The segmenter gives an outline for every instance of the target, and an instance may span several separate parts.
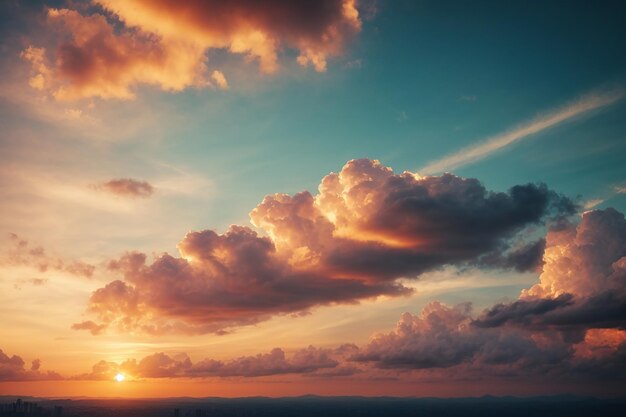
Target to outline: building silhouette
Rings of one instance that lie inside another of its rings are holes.
[[[33,402],[25,401],[19,399],[14,402],[7,404],[0,404],[0,417],[63,417],[63,407],[57,406],[52,410],[46,409]]]

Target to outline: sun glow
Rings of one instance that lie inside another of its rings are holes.
[[[117,382],[121,382],[125,380],[125,376],[123,374],[119,373],[117,375],[116,373],[115,379]]]

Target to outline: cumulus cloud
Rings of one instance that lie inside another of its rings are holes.
[[[44,248],[38,245],[33,245],[28,241],[11,232],[9,235],[9,246],[4,252],[0,259],[0,263],[8,265],[13,265],[28,266],[36,268],[41,272],[45,272],[51,270],[62,271],[70,274],[88,278],[92,277],[96,267],[93,265],[80,261],[73,260],[69,261],[47,254]],[[32,285],[42,285],[46,283],[46,280],[40,279],[33,279],[29,281]]]
[[[223,236],[211,231],[190,232],[179,245],[182,257],[176,258],[166,254],[157,257],[151,264],[147,264],[145,254],[131,253],[109,264],[110,268],[124,273],[125,281],[117,280],[94,292],[90,298],[89,309],[102,322],[114,326],[123,331],[140,330],[150,333],[176,332],[191,333],[219,332],[228,327],[255,323],[276,314],[302,311],[317,305],[347,302],[383,295],[397,295],[409,293],[407,289],[396,283],[368,282],[350,278],[334,279],[313,271],[296,271],[280,260],[270,239],[259,236],[249,228],[233,226]]]
[[[410,370],[442,369],[462,366],[481,369],[485,373],[491,372],[496,373],[515,368],[527,368],[531,365],[543,365],[560,361],[569,356],[569,347],[557,339],[544,344],[536,342],[530,335],[520,331],[505,331],[472,327],[471,305],[467,303],[451,307],[435,301],[426,306],[419,315],[404,313],[396,325],[396,329],[388,333],[376,334],[362,350],[352,357],[354,361],[371,363],[380,368]],[[469,369],[461,369],[461,374]]]
[[[477,322],[484,326],[496,326],[516,323],[540,325],[567,328],[578,328],[584,333],[585,329],[596,327],[618,327],[623,328],[626,321],[626,221],[623,214],[611,208],[604,210],[597,210],[584,213],[581,221],[578,225],[559,230],[550,231],[546,238],[543,271],[540,276],[540,282],[529,289],[523,291],[519,300],[509,304],[499,304],[487,311]]]
[[[474,318],[469,303],[450,307],[434,301],[418,315],[404,313],[393,332],[376,334],[367,345],[352,356],[353,361],[368,363],[380,368],[408,370],[431,370],[451,368],[449,375],[460,377],[513,374],[519,377],[528,374],[561,377],[583,378],[592,377],[619,379],[623,375],[626,351],[626,273],[626,221],[623,215],[612,209],[584,213],[579,224],[548,232],[543,269],[539,283],[522,292],[518,300],[508,303],[499,303]]]
[[[437,302],[433,302],[424,308],[419,315],[404,313],[392,332],[375,334],[368,344],[347,359],[391,372],[412,372],[416,378],[444,377],[451,379],[466,379],[492,377],[497,378],[514,376],[518,378],[537,376],[563,381],[570,380],[623,379],[624,364],[623,359],[626,352],[626,332],[619,329],[589,329],[582,339],[572,339],[565,333],[525,326],[477,327],[468,303],[451,307]]]
[[[424,272],[447,265],[465,265],[507,245],[512,238],[526,229],[572,213],[575,208],[570,201],[541,185],[530,184],[512,187],[508,192],[488,192],[478,180],[461,178],[450,174],[423,178],[409,172],[397,174],[377,161],[364,159],[349,161],[339,173],[332,173],[324,177],[315,196],[305,191],[292,196],[281,194],[267,196],[250,214],[252,223],[268,235],[263,237],[248,227],[232,226],[224,235],[208,230],[188,233],[178,246],[180,257],[162,254],[149,263],[146,254],[131,252],[109,263],[109,268],[124,276],[93,292],[88,309],[103,324],[124,331],[140,330],[150,333],[176,332],[191,333],[222,332],[232,327],[253,324],[277,314],[303,312],[320,305],[354,302],[383,295],[398,296],[409,292],[397,279],[418,277]]]
[[[122,178],[120,179],[115,179],[100,183],[93,186],[95,189],[105,191],[119,196],[128,197],[135,197],[146,198],[151,196],[154,192],[154,187],[149,183],[145,181],[142,181],[129,178]]]
[[[297,51],[297,62],[303,66],[311,66],[317,71],[326,71],[328,58],[342,54],[346,45],[360,30],[361,24],[355,0],[327,0],[312,2],[275,0],[261,3],[249,0],[222,1],[188,1],[183,4],[170,0],[149,1],[139,0],[92,0],[105,11],[85,16],[72,9],[48,9],[48,24],[62,34],[54,58],[47,56],[46,49],[30,46],[21,56],[32,64],[33,74],[29,82],[33,88],[50,91],[59,100],[72,100],[90,97],[125,99],[134,98],[134,88],[140,84],[151,84],[168,91],[179,91],[188,87],[215,86],[222,89],[229,88],[223,72],[208,69],[207,51],[214,49],[225,49],[235,54],[241,54],[250,60],[258,60],[261,71],[274,74],[279,68],[279,52],[286,49]]]
[[[23,381],[46,380],[57,380],[63,378],[57,373],[52,371],[40,372],[41,362],[39,359],[35,359],[28,370],[24,361],[21,356],[15,355],[9,356],[0,349],[0,381]]]
[[[446,306],[438,302],[433,302],[424,308],[421,314],[417,316],[405,312],[398,322],[394,331],[375,335],[365,349],[353,358],[358,361],[375,361],[380,367],[403,368],[431,368],[448,367],[461,363],[474,355],[480,347],[480,342],[474,333],[468,330],[470,322],[470,304],[462,304],[452,308]]]

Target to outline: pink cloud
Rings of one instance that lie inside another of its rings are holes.
[[[417,278],[424,272],[446,265],[460,265],[475,262],[494,251],[507,247],[507,242],[528,227],[543,223],[555,216],[568,216],[574,208],[570,201],[540,185],[517,186],[506,192],[489,192],[476,179],[465,179],[449,174],[433,177],[419,177],[408,172],[397,174],[377,161],[355,160],[348,162],[338,174],[332,173],[323,179],[316,196],[305,191],[292,196],[280,194],[267,196],[250,214],[252,223],[268,234],[265,238],[246,226],[232,226],[224,235],[208,230],[188,233],[178,245],[180,257],[162,254],[149,263],[145,254],[130,252],[109,264],[111,270],[124,276],[93,293],[88,308],[103,325],[123,331],[139,330],[150,333],[178,332],[193,333],[222,332],[232,327],[253,324],[279,314],[299,313],[321,305],[354,302],[383,295],[396,296],[410,293],[396,280],[400,278]]]

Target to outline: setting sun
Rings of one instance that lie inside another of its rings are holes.
[[[117,375],[116,373],[115,379],[117,382],[121,382],[125,380],[125,376],[123,374],[119,373]]]

